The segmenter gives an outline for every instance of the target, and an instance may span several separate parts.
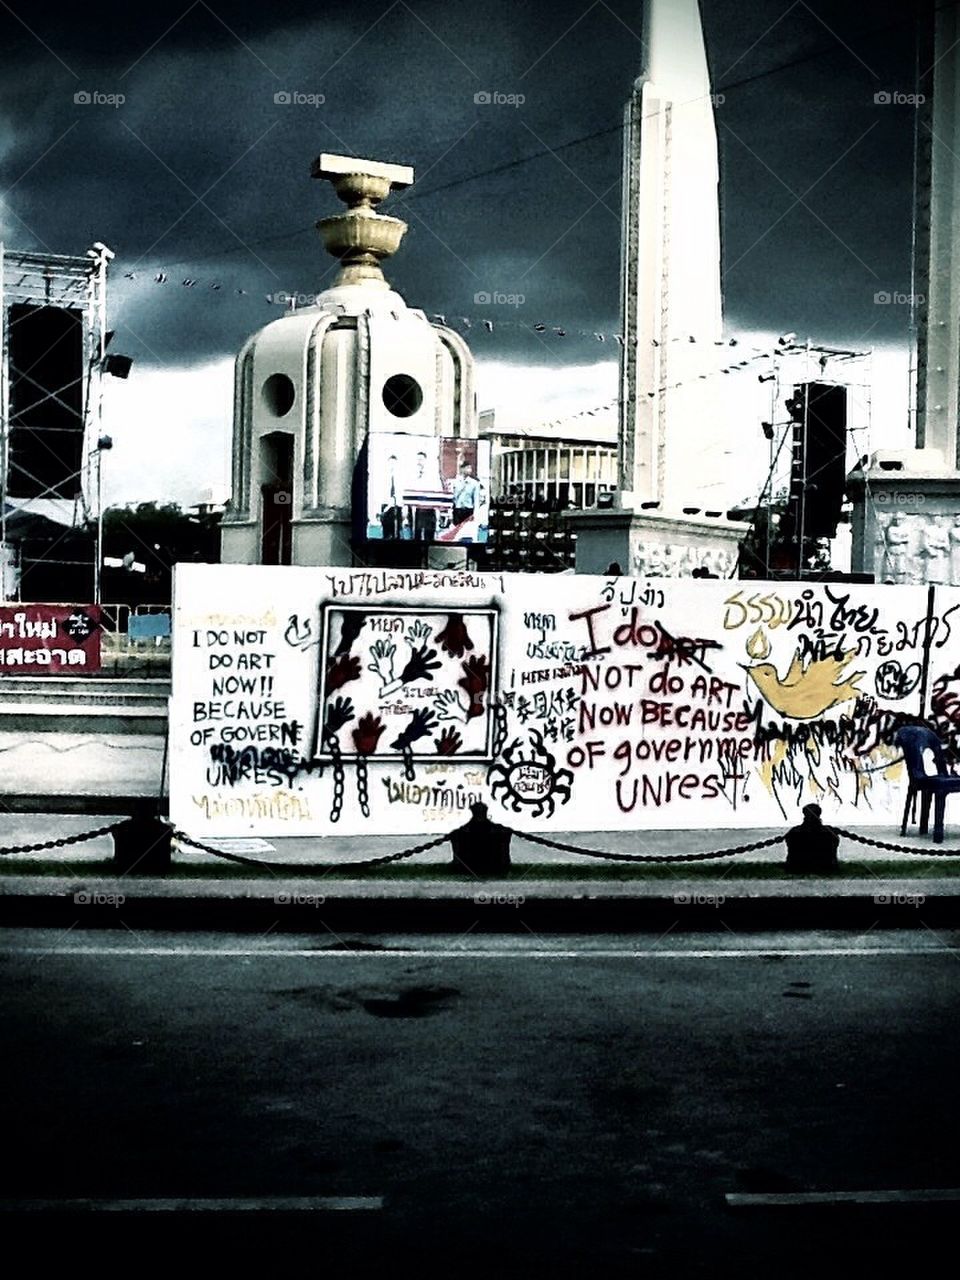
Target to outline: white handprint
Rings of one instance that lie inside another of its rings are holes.
[[[421,620],[414,623],[406,632],[406,638],[412,649],[416,649],[422,646],[431,635],[431,627]]]
[[[466,711],[455,691],[451,690],[439,691],[434,702],[435,712],[440,720],[454,720],[466,723]]]
[[[380,697],[389,696],[403,686],[402,682],[394,678],[394,659],[396,652],[396,646],[391,641],[382,639],[376,642],[371,646],[370,655],[373,660],[366,668],[379,677],[381,684]]]

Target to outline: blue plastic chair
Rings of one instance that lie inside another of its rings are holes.
[[[934,821],[933,842],[942,844],[944,837],[944,818],[946,795],[960,791],[960,777],[949,772],[941,742],[933,731],[923,726],[904,726],[896,734],[895,743],[902,750],[909,777],[909,784],[900,835],[905,835],[908,821],[914,810],[916,798],[919,794],[921,803],[919,833],[924,836],[928,833],[930,804],[934,800]],[[924,769],[923,754],[928,750],[933,752],[936,774],[927,774]]]

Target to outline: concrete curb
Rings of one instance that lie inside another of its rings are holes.
[[[511,880],[452,885],[439,881],[388,883],[282,879],[247,882],[85,877],[79,868],[76,877],[5,877],[0,887],[0,925],[41,926],[73,930],[108,929],[312,933],[515,933],[716,933],[797,930],[876,930],[960,927],[960,885],[938,881],[878,881],[868,886],[825,882],[721,882],[714,885],[604,885]]]

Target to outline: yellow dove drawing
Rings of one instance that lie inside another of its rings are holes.
[[[839,684],[837,680],[856,655],[856,649],[809,662],[805,668],[799,650],[794,655],[785,677],[781,680],[773,663],[763,662],[744,668],[766,701],[779,713],[791,719],[803,720],[816,718],[837,704],[858,697],[862,692],[856,684],[865,673],[861,671],[855,672]]]

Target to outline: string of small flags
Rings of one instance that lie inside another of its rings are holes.
[[[561,340],[570,337],[591,339],[600,344],[611,342],[622,348],[625,342],[622,334],[562,325],[478,316],[432,313],[429,317],[432,322],[449,327],[459,327],[466,332],[480,332],[491,334],[500,330],[533,333],[539,337]],[[757,362],[788,354],[791,349],[780,345],[770,350],[763,350],[751,345],[743,346],[743,340],[735,336],[717,339],[710,335],[681,334],[662,342],[656,339],[649,340],[653,347],[670,346],[674,344],[698,344],[705,350],[712,348],[741,348],[745,358],[728,362],[720,367],[695,374],[645,393],[648,398],[721,375],[729,375],[749,369]],[[190,275],[182,276],[179,281],[163,268],[142,273],[132,270],[122,272],[125,280],[162,286],[172,283],[189,290],[207,290],[225,295],[256,297],[243,287],[228,288],[218,279],[206,280]],[[263,296],[268,305],[289,307],[291,299],[299,295],[279,291]],[[610,407],[606,405],[571,416],[576,417],[589,416]],[[570,415],[542,425],[549,427],[571,420]]]
[[[755,350],[755,354],[749,356],[745,359],[707,372],[702,372],[684,380],[662,385],[655,390],[646,392],[647,398],[654,398],[659,394],[664,394],[669,391],[690,385],[695,382],[706,380],[721,375],[728,375],[742,372],[750,368],[758,362],[771,360],[776,352]]]
[[[205,283],[198,278],[186,276],[179,281],[180,286],[186,288],[195,288]],[[162,285],[169,283],[170,279],[169,273],[159,269],[152,277],[152,283]],[[223,291],[223,286],[222,282],[216,280],[206,282],[206,286],[212,291]],[[141,278],[136,271],[131,270],[123,272],[123,278],[130,281],[136,281]],[[236,288],[231,292],[240,296],[248,296],[249,291],[243,288]],[[272,301],[268,295],[267,300]]]
[[[443,313],[434,313],[429,316],[431,321],[449,327],[461,327],[465,332],[474,330],[491,334],[500,330],[532,332],[538,336],[559,339],[571,337],[592,339],[599,344],[611,342],[622,348],[625,340],[622,334],[537,321],[533,322],[474,315],[450,315]],[[188,274],[179,279],[162,269],[153,272],[140,273],[135,270],[123,271],[123,278],[128,281],[158,285],[172,284],[185,289],[204,289],[230,296],[247,296],[256,299],[249,290],[241,287],[227,288],[221,280],[205,280]],[[736,346],[740,339],[732,338],[719,341],[685,334],[669,340],[669,344],[700,342],[704,345]],[[296,298],[299,294],[289,291],[280,291],[263,295],[267,305],[289,307],[291,298]],[[651,340],[654,346],[667,345]]]
[[[506,436],[513,435],[535,435],[542,431],[548,430],[585,417],[595,417],[616,408],[619,402],[616,398],[603,404],[584,409],[574,413],[565,414],[558,418],[548,421],[544,421],[532,426],[525,426],[521,429],[512,429],[508,427],[497,427],[497,432]]]

